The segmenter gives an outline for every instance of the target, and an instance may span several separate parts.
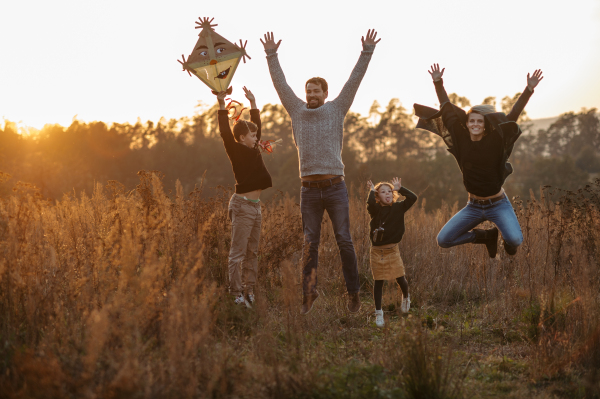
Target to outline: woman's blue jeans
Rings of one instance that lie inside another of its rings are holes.
[[[503,199],[493,203],[483,205],[474,203],[470,200],[465,207],[452,217],[444,226],[437,236],[438,245],[443,248],[447,248],[467,243],[472,243],[475,239],[475,233],[471,230],[484,221],[488,220],[494,223],[500,231],[505,242],[509,245],[515,247],[519,246],[523,241],[523,237],[519,223],[510,201],[505,194]]]
[[[303,291],[305,295],[316,292],[317,278],[318,254],[320,241],[322,218],[326,210],[332,223],[341,258],[343,274],[345,279],[347,292],[351,294],[359,292],[360,286],[358,274],[357,259],[350,232],[349,200],[346,185],[344,181],[331,186],[321,188],[311,187],[301,187],[301,210],[304,235],[303,262]]]

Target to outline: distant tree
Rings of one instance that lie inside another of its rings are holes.
[[[580,169],[589,173],[596,173],[600,172],[600,156],[596,150],[591,146],[587,144],[580,152],[576,158],[575,165]]]
[[[523,178],[524,192],[526,193],[531,189],[537,191],[540,186],[549,185],[563,189],[574,190],[585,185],[589,180],[589,175],[575,165],[575,161],[568,155],[564,156],[551,158],[547,157],[539,157],[534,161],[530,170]]]
[[[492,105],[492,106],[496,107],[496,98],[493,96],[488,96],[483,100],[482,104],[488,105]]]
[[[470,107],[472,105],[471,104],[470,100],[465,97],[460,96],[456,93],[452,93],[448,95],[451,103],[458,106],[462,108]]]
[[[574,157],[580,153],[581,149],[587,146],[591,146],[595,151],[600,152],[600,121],[598,117],[596,108],[590,109],[583,109],[580,113],[570,112],[562,114],[549,128],[544,131],[540,131],[537,138],[539,142],[538,146],[543,147],[546,153],[550,155],[557,156],[568,154]]]
[[[511,96],[505,96],[501,101],[501,111],[507,114],[511,111],[514,105],[522,93],[518,92],[514,96],[510,97]],[[530,122],[532,120],[528,116],[526,111],[524,109],[520,115],[516,122],[520,125],[522,130],[526,130],[529,126],[526,122]]]

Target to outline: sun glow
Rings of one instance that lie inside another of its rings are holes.
[[[526,110],[532,118],[548,117],[587,107],[600,107],[600,79],[595,78],[600,65],[600,4],[592,0],[571,1],[568,7],[556,7],[554,2],[544,3],[510,0],[501,3],[427,1],[410,3],[387,1],[365,8],[363,2],[347,2],[342,9],[338,3],[308,1],[295,8],[293,16],[271,0],[262,2],[259,8],[248,7],[246,2],[234,1],[225,7],[219,2],[199,4],[191,0],[174,3],[132,1],[95,3],[64,0],[56,2],[10,2],[3,6],[3,15],[10,15],[0,27],[2,37],[11,38],[3,43],[0,79],[0,110],[5,117],[39,129],[46,123],[70,124],[72,115],[77,114],[83,121],[135,122],[137,118],[157,121],[162,115],[170,119],[193,114],[197,100],[213,105],[216,99],[201,82],[182,71],[177,59],[192,47],[198,38],[194,23],[200,16],[214,16],[218,31],[226,37],[248,40],[247,51],[252,59],[240,64],[233,79],[233,98],[243,99],[242,86],[251,87],[260,104],[280,102],[270,78],[260,38],[268,30],[282,41],[279,58],[289,84],[302,99],[304,81],[313,76],[324,76],[330,84],[330,100],[335,98],[348,78],[361,50],[360,39],[369,28],[376,28],[381,38],[352,107],[353,111],[366,115],[374,100],[386,105],[392,98],[398,98],[408,109],[414,102],[433,105],[437,102],[427,69],[435,61],[446,67],[445,79],[448,91],[458,93],[477,104],[490,95],[499,98],[524,90],[526,74],[540,67],[546,76]],[[30,57],[33,51],[38,62],[22,62]],[[523,21],[512,28],[506,21]]]

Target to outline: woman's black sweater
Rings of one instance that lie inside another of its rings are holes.
[[[506,179],[512,172],[512,167],[508,160],[515,142],[521,133],[516,121],[533,93],[527,86],[507,116],[500,112],[485,115],[485,136],[479,141],[472,141],[466,124],[467,117],[464,111],[450,103],[441,79],[434,83],[441,107],[439,112],[430,108],[415,104],[415,112],[420,118],[417,127],[425,129],[440,135],[444,140],[450,152],[454,155],[463,174],[463,182],[467,191],[475,195],[485,197],[497,194],[501,189]]]
[[[407,198],[395,202],[388,206],[383,206],[376,201],[375,196],[375,191],[371,190],[367,202],[367,210],[371,218],[370,225],[370,238],[373,246],[380,246],[390,244],[395,244],[400,242],[405,231],[404,219],[404,215],[417,200],[418,196],[405,187],[401,187],[398,193]],[[384,227],[383,239],[373,243],[373,231],[379,227]]]
[[[271,177],[263,161],[261,153],[258,148],[250,148],[236,141],[229,124],[228,110],[218,110],[218,116],[219,128],[226,152],[230,160],[236,181],[235,192],[241,194],[257,190],[263,190],[272,187],[272,182]],[[260,111],[257,109],[250,109],[251,121],[258,126],[257,136],[257,140],[260,140],[261,134],[261,128]]]

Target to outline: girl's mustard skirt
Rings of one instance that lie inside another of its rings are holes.
[[[396,245],[390,248],[379,248],[375,246],[371,246],[370,256],[370,260],[373,277],[374,280],[392,280],[405,275],[405,271],[403,262],[400,256],[399,247]]]

